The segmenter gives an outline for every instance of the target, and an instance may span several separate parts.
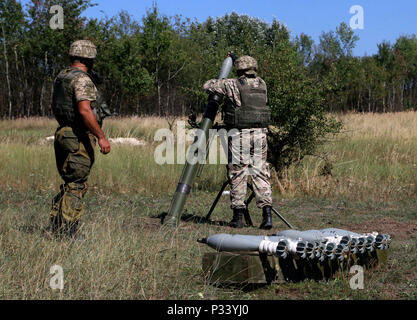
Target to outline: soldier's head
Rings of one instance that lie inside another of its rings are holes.
[[[239,77],[243,75],[251,77],[256,77],[256,74],[258,67],[257,61],[252,57],[248,56],[240,56],[234,63],[237,73]]]
[[[72,43],[70,47],[69,56],[70,54],[71,63],[75,63],[78,62],[84,65],[90,70],[92,69],[94,62],[95,57],[96,59],[97,51],[96,46],[92,42],[88,40],[79,40]]]

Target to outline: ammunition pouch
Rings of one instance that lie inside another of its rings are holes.
[[[224,121],[228,127],[240,129],[259,128],[265,128],[269,126],[271,117],[271,114],[269,110],[258,110],[254,112],[248,112],[248,110],[242,110],[239,108],[232,113],[228,112],[224,112]]]

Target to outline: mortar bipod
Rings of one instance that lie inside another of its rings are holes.
[[[245,202],[246,208],[244,214],[244,218],[247,226],[252,227],[253,227],[253,223],[248,209],[249,205],[255,197],[255,193],[253,187],[250,183],[247,183],[248,187],[251,191],[252,192],[248,199]],[[208,213],[205,218],[208,221],[210,221],[210,218],[213,212],[216,207],[218,202],[227,186],[230,185],[230,180],[226,180],[223,184],[212,205]],[[294,227],[275,209],[272,205],[272,210],[290,229],[294,229]]]
[[[249,205],[255,197],[252,186],[248,183],[248,187],[251,191],[252,189],[252,193],[249,197],[245,202],[245,204],[246,208],[244,212],[244,216],[245,222],[248,227],[253,227],[253,224],[248,208]],[[230,185],[230,180],[226,180],[223,184],[212,205],[211,206],[209,211],[205,218],[208,221],[210,221],[210,218],[213,212],[217,205],[217,204],[221,197],[227,186]]]

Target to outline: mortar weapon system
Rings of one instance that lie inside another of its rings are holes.
[[[192,185],[201,165],[196,161],[189,161],[189,159],[197,160],[198,152],[192,153],[191,148],[190,150],[191,154],[188,155],[187,160],[182,172],[178,185],[171,202],[170,208],[167,215],[162,218],[162,224],[175,227],[178,226],[187,197],[191,191]],[[196,146],[195,150],[207,149],[209,145],[206,138],[209,137],[209,131],[213,126],[222,98],[215,94],[211,94],[208,99],[208,102],[201,123],[200,122],[198,133],[195,138],[194,145]],[[227,57],[223,62],[218,79],[224,79],[228,77],[233,66],[233,60],[235,57],[233,53],[229,52]]]
[[[200,177],[205,164],[200,164],[196,161],[199,153],[195,152],[188,155],[186,163],[184,167],[176,190],[171,202],[170,209],[166,216],[162,216],[162,224],[177,227],[181,217],[181,213],[183,209],[188,195],[191,191],[192,185],[196,177]],[[224,128],[214,124],[214,123],[222,97],[215,94],[211,94],[208,99],[208,104],[199,127],[196,120],[196,116],[193,112],[189,117],[188,124],[196,129],[197,125],[199,130],[195,138],[194,145],[197,147],[193,150],[199,150],[204,147],[207,155],[214,138],[206,139],[209,135],[209,130],[213,128],[220,129]],[[228,56],[223,62],[218,79],[224,79],[228,77],[233,66],[233,62],[238,58],[233,52],[228,52]],[[246,201],[246,208],[244,216],[247,226],[254,226],[249,214],[248,207],[250,203],[255,197],[254,191],[252,186],[248,183],[248,187],[252,192],[251,196]],[[204,220],[209,222],[212,213],[225,189],[230,181],[226,181],[222,186],[216,198]],[[289,228],[293,229],[292,225],[273,207],[272,210]],[[190,162],[188,159],[194,159]]]

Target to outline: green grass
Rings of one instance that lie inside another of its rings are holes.
[[[134,137],[148,142],[144,147],[112,146],[112,151],[107,157],[99,154],[89,182],[90,188],[86,197],[87,209],[81,229],[87,237],[87,242],[50,241],[43,238],[41,230],[46,224],[52,198],[61,182],[56,170],[52,144],[40,142],[46,137],[53,135],[55,128],[54,120],[34,119],[0,122],[0,298],[5,299],[416,299],[417,274],[416,173],[417,154],[416,131],[417,114],[409,113],[376,118],[364,115],[350,115],[343,117],[347,131],[320,148],[319,153],[327,155],[333,165],[332,176],[320,176],[320,170],[325,162],[319,158],[309,157],[300,164],[289,169],[279,183],[274,179],[274,204],[293,225],[300,229],[340,227],[359,232],[389,232],[393,239],[386,268],[365,272],[365,290],[355,291],[350,290],[348,277],[340,276],[335,281],[276,284],[251,290],[210,286],[200,267],[203,253],[213,251],[195,240],[217,233],[237,233],[226,227],[188,222],[175,231],[160,228],[159,220],[152,217],[168,210],[172,194],[183,166],[159,166],[154,162],[153,152],[156,145],[153,141],[153,133],[160,127],[167,127],[166,121],[159,119],[113,119],[105,124],[106,133],[112,137]],[[206,166],[187,202],[186,212],[202,216],[207,212],[225,176],[224,166]],[[63,292],[51,291],[49,268],[57,264],[63,266],[65,284]],[[228,198],[223,196],[212,218],[217,221],[229,221],[231,214]],[[261,212],[251,203],[252,218],[257,226],[261,220]],[[267,234],[256,229],[246,228],[238,233]],[[274,231],[286,229],[284,225],[276,219]],[[402,130],[408,130],[407,139]]]

